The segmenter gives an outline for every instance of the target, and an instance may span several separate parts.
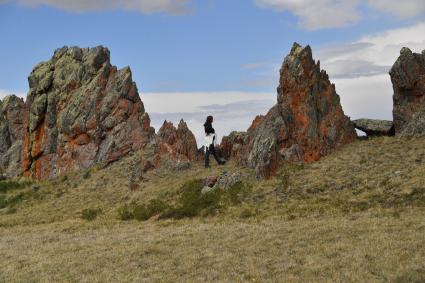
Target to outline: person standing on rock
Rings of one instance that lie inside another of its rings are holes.
[[[215,131],[212,125],[213,121],[213,116],[208,116],[205,123],[204,122],[205,135],[205,139],[206,143],[205,144],[205,168],[209,168],[210,167],[209,162],[209,155],[212,154],[219,165],[224,165],[225,161],[220,160],[217,155],[215,148],[216,141],[217,137],[216,136]]]

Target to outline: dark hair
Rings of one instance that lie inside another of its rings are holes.
[[[208,116],[206,120],[206,123],[212,123],[213,121],[213,116]]]

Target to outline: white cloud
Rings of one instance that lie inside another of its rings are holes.
[[[200,146],[203,142],[203,124],[207,115],[212,115],[215,117],[214,126],[220,139],[234,130],[245,131],[250,125],[255,116],[261,114],[265,114],[276,102],[276,93],[228,92],[189,92],[185,93],[141,93],[141,98],[156,130],[160,128],[164,120],[172,121],[176,126],[178,122],[182,117],[195,135]]]
[[[338,79],[333,80],[336,86],[336,89],[341,98],[341,104],[346,115],[350,116],[353,119],[366,118],[392,120],[392,110],[393,106],[392,97],[393,90],[389,75],[385,74],[375,76],[354,78]]]
[[[425,12],[425,1],[423,0],[369,0],[370,5],[379,10],[393,14],[401,18],[408,18],[417,16]]]
[[[353,24],[361,20],[362,15],[361,10],[362,6],[367,6],[376,10],[382,13],[389,13],[403,19],[414,17],[425,13],[425,0],[333,0],[253,0],[256,4],[262,7],[267,7],[279,11],[287,11],[292,13],[299,18],[299,25],[308,30],[315,30],[329,28],[338,28]]]
[[[391,81],[388,72],[398,57],[402,47],[408,47],[415,52],[421,52],[425,47],[425,22],[420,22],[411,26],[389,30],[380,33],[362,36],[357,42],[331,46],[323,49],[319,49],[314,55],[315,59],[320,59],[322,68],[326,70],[335,84],[337,91],[341,97],[341,102],[345,113],[353,118],[360,118],[364,117],[369,118],[392,119],[392,97],[393,91]]]
[[[18,0],[19,3],[32,6],[41,5],[47,5],[66,10],[76,12],[93,11],[116,10],[127,10],[145,13],[153,13],[162,12],[175,15],[188,13],[190,10],[188,6],[188,0],[113,0],[115,1],[107,0],[89,0],[91,1],[83,0]]]
[[[359,0],[254,0],[257,5],[264,7],[268,7],[280,11],[289,11],[296,15],[299,19],[300,26],[309,30],[314,30],[326,28],[332,28],[346,26],[355,23],[361,18],[357,6]]]
[[[320,49],[314,54],[314,58],[321,60],[321,66],[329,73],[331,78],[345,78],[367,76],[383,74],[387,73],[397,58],[402,47],[408,47],[417,52],[421,52],[425,47],[425,39],[423,36],[425,33],[425,22],[418,23],[407,27],[389,30],[376,34],[366,35],[355,42],[339,45],[335,45]]]

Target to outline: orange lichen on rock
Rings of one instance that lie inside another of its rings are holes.
[[[41,63],[35,67],[28,79],[30,87],[25,107],[22,155],[22,166],[25,175],[40,179],[53,177],[69,171],[89,167],[97,163],[108,163],[119,159],[128,154],[144,147],[152,138],[155,130],[150,126],[150,120],[138,95],[136,85],[132,80],[131,71],[128,67],[120,70],[110,64],[109,50],[100,46],[95,48],[84,49],[76,47],[66,47],[56,50],[51,60]]]
[[[285,59],[280,72],[280,83],[278,89],[277,104],[264,116],[257,116],[248,130],[238,157],[237,158],[242,163],[256,170],[257,177],[269,177],[275,174],[283,161],[308,163],[316,161],[333,150],[355,140],[357,136],[355,130],[348,117],[344,115],[339,98],[325,71],[320,70],[320,63],[316,63],[313,59],[311,50],[309,46],[303,47],[295,43],[290,53]],[[231,148],[228,138],[223,138],[222,147],[226,149]]]

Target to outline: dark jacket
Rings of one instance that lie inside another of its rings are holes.
[[[205,132],[207,135],[210,134],[215,134],[215,131],[213,127],[212,128],[212,123],[210,123],[206,122],[204,125]]]

